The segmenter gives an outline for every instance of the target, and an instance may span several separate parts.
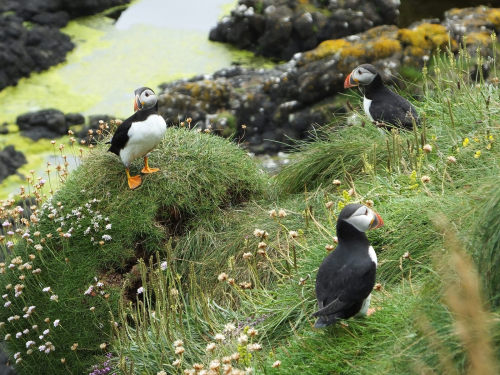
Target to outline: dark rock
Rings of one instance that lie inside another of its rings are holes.
[[[32,21],[41,25],[51,26],[59,28],[66,26],[69,20],[69,16],[67,12],[63,11],[57,11],[59,12],[50,13],[46,12],[37,14],[31,18]]]
[[[284,149],[291,139],[308,139],[312,128],[332,122],[336,114],[343,114],[347,111],[336,99],[337,94],[344,92],[343,83],[346,76],[354,68],[363,63],[372,63],[377,67],[385,80],[398,85],[402,83],[395,78],[402,64],[415,66],[418,70],[433,52],[450,44],[456,50],[463,37],[462,29],[472,30],[473,34],[467,34],[470,52],[481,46],[493,31],[500,32],[500,18],[496,24],[492,21],[491,9],[481,7],[450,11],[441,25],[435,21],[426,21],[401,29],[393,25],[378,26],[363,32],[340,39],[325,40],[316,48],[296,55],[288,62],[269,69],[251,69],[238,66],[223,69],[210,76],[199,76],[162,85],[159,95],[159,112],[165,117],[169,117],[175,124],[191,116],[193,123],[203,128],[212,122],[214,130],[221,128],[220,134],[224,134],[224,127],[216,121],[220,118],[231,118],[233,128],[237,130],[236,138],[255,153],[271,153]],[[263,14],[268,14],[263,34],[269,33],[270,39],[259,44],[269,49],[275,43],[281,44],[280,51],[284,51],[292,45],[284,41],[286,35],[299,35],[303,38],[318,37],[317,33],[312,35],[308,24],[312,19],[304,11],[298,15],[292,1],[263,0]],[[323,25],[320,16],[311,13],[313,20],[325,30],[341,26],[341,20],[348,18],[354,29],[365,27],[368,19],[374,23],[386,21],[398,15],[390,0],[369,1],[345,0],[342,8],[334,1],[330,1],[329,9],[332,13]],[[250,27],[253,14],[248,10],[257,3],[251,0],[239,1],[239,6],[224,22],[228,23],[249,21],[245,27]],[[273,17],[280,26],[272,27],[266,23]],[[489,51],[485,48],[480,48],[481,53],[488,57]],[[327,25],[335,17],[337,24]],[[453,39],[447,39],[451,30]]]
[[[88,121],[88,127],[92,129],[98,129],[100,124],[100,121],[106,122],[110,122],[112,120],[116,119],[116,117],[108,115],[93,115],[89,116]]]
[[[84,116],[78,113],[69,113],[65,115],[65,119],[68,126],[75,125],[83,124],[85,123],[85,119]]]
[[[61,33],[58,29],[50,27],[35,25],[29,31],[23,24],[23,20],[15,15],[0,15],[0,89],[16,83],[19,78],[29,75],[31,71],[40,71],[63,61],[66,53],[72,49],[74,45],[66,34]]]
[[[96,143],[96,139],[100,137],[97,132],[100,128],[101,122],[109,124],[116,119],[116,117],[107,115],[91,115],[88,119],[88,124],[81,129],[76,135],[80,140],[83,140],[88,143],[94,144]]]
[[[25,19],[29,19],[35,15],[42,13],[54,13],[60,11],[65,11],[73,18],[97,13],[112,7],[128,4],[131,0],[70,0],[25,0],[21,1],[15,0],[3,0],[0,6],[0,11],[13,11]]]
[[[31,72],[44,70],[65,60],[66,53],[75,48],[69,37],[58,30],[67,24],[70,18],[96,13],[108,8],[129,3],[130,0],[75,0],[71,1],[65,0],[1,0],[0,5],[0,90],[7,86],[16,84],[20,78],[28,76]]]
[[[22,135],[30,138],[36,140],[43,138],[55,138],[68,133],[68,126],[64,115],[61,111],[54,109],[46,109],[38,111],[27,113],[17,117],[16,122],[19,127]]]
[[[4,122],[0,127],[0,134],[5,135],[6,133],[7,135],[9,131],[8,130],[8,123]]]
[[[377,25],[397,23],[399,2],[388,0],[362,0],[332,1],[312,0],[305,4],[298,0],[239,0],[238,5],[210,31],[209,40],[231,43],[237,47],[251,50],[261,55],[282,60],[288,60],[296,53],[314,48],[323,40],[342,37],[358,33]]]
[[[18,168],[27,162],[25,157],[23,153],[19,151],[16,151],[13,145],[9,145],[0,151],[0,182],[4,180],[8,176],[15,174]]]

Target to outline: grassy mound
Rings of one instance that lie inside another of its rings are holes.
[[[498,271],[500,266],[500,214],[500,190],[495,181],[490,187],[489,195],[490,199],[484,206],[483,212],[479,215],[477,227],[476,240],[473,247],[475,247],[473,254],[477,258],[479,270],[482,276],[489,299],[494,307],[498,308],[500,305],[500,272]]]
[[[449,56],[435,62],[432,77],[424,70],[424,101],[415,104],[424,121],[424,126],[411,132],[381,132],[370,125],[353,125],[322,133],[316,141],[299,146],[292,162],[276,178],[280,196],[251,203],[240,210],[229,210],[220,219],[218,231],[196,229],[177,244],[189,253],[201,247],[228,260],[212,277],[221,280],[217,285],[194,282],[187,286],[175,280],[183,261],[172,259],[166,271],[155,265],[141,267],[143,283],[148,287],[144,304],[125,304],[120,319],[122,326],[117,335],[115,365],[124,373],[148,374],[167,373],[200,373],[201,369],[238,374],[248,366],[254,374],[339,373],[345,374],[426,373],[495,373],[495,358],[499,358],[498,310],[489,311],[483,299],[475,267],[467,253],[484,260],[489,295],[495,296],[493,262],[496,246],[496,194],[491,189],[498,179],[500,104],[496,96],[497,82],[473,84],[463,54],[457,61]],[[367,319],[353,319],[324,330],[314,330],[311,314],[315,311],[314,282],[318,266],[329,251],[334,251],[335,221],[342,207],[351,202],[371,203],[385,220],[385,227],[367,234],[378,254],[377,289],[372,292],[372,305],[377,311]],[[487,246],[475,246],[473,240],[482,223],[481,239],[488,240]],[[176,293],[163,289],[165,284],[175,288]],[[447,220],[435,220],[440,212]]]
[[[117,312],[122,289],[125,297],[134,299],[140,283],[136,265],[140,259],[156,253],[165,258],[167,241],[174,247],[179,237],[200,226],[201,217],[208,222],[230,207],[235,207],[248,200],[262,196],[267,184],[266,179],[245,152],[222,138],[187,130],[171,128],[167,130],[164,142],[150,156],[150,165],[162,169],[158,173],[145,176],[141,187],[133,191],[128,189],[123,166],[104,144],[94,148],[63,186],[42,208],[25,232],[7,256],[13,266],[4,265],[0,284],[8,286],[5,299],[11,302],[0,314],[9,349],[21,358],[17,366],[19,373],[31,374],[81,373],[92,364],[94,356],[105,352],[115,322],[110,320],[110,312]],[[207,261],[209,254],[200,252],[178,255],[187,262],[208,263],[214,267],[225,260]],[[142,161],[136,161],[131,170],[138,172],[142,167]]]
[[[1,284],[8,288],[1,327],[22,373],[82,373],[96,356],[103,361],[98,368],[122,374],[298,374],[371,374],[498,373],[496,359],[500,357],[499,311],[497,301],[498,199],[500,102],[495,68],[490,82],[471,83],[466,55],[435,60],[433,75],[424,70],[423,102],[415,103],[425,125],[411,132],[381,132],[369,124],[348,126],[321,134],[316,141],[299,147],[293,162],[276,177],[279,195],[242,151],[219,138],[180,129],[169,129],[163,145],[151,155],[151,166],[161,168],[161,173],[145,176],[143,185],[137,191],[128,191],[122,165],[99,145],[49,202],[27,222],[32,226],[3,238],[9,262],[1,266]],[[377,285],[371,296],[375,314],[365,319],[352,319],[323,330],[313,329],[315,305],[314,281],[319,264],[329,251],[335,251],[335,223],[340,210],[351,201],[373,205],[385,220],[385,226],[367,234],[378,255]],[[480,279],[472,259],[477,260],[489,300],[483,300]],[[20,211],[13,206],[9,211],[21,226]],[[17,244],[5,243],[10,237],[17,238]],[[142,166],[140,160],[132,167],[137,171]]]

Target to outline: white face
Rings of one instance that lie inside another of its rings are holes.
[[[356,228],[359,232],[365,232],[371,228],[373,223],[377,220],[376,214],[369,208],[365,206],[362,206],[356,210],[350,217],[344,220]]]
[[[157,98],[155,94],[152,90],[148,89],[145,89],[140,95],[137,100],[138,102],[138,108],[142,109],[146,108],[150,108],[154,106],[157,102]]]
[[[360,66],[353,71],[351,76],[354,81],[361,85],[368,85],[373,81],[376,76],[376,75],[365,68],[361,66]]]

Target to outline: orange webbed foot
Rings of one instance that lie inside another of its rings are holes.
[[[133,190],[134,189],[138,188],[141,185],[142,181],[141,176],[139,175],[135,176],[130,176],[132,177],[128,178],[128,182],[129,188]]]
[[[157,168],[151,168],[144,166],[144,168],[140,171],[145,174],[146,174],[158,172],[161,169]]]
[[[150,168],[148,164],[148,156],[144,157],[144,167],[141,171],[142,173],[147,174],[154,173],[159,171],[159,168]]]
[[[128,167],[126,170],[127,179],[128,181],[128,185],[131,190],[138,188],[141,184],[142,183],[142,179],[140,175],[132,176],[131,176]]]

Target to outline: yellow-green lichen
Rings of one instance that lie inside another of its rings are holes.
[[[376,58],[383,58],[388,57],[402,50],[401,43],[397,40],[388,38],[383,36],[373,42],[372,46],[373,50],[373,53]]]
[[[310,51],[304,53],[304,57],[308,60],[314,61],[321,59],[325,57],[330,56],[342,51],[345,48],[351,46],[351,43],[343,39],[334,39],[332,40],[326,40],[322,42],[314,49]]]
[[[488,21],[492,23],[496,28],[500,27],[500,8],[493,8],[492,10],[491,8],[487,17]]]
[[[367,51],[365,47],[360,43],[355,43],[357,44],[350,45],[344,48],[340,51],[340,54],[342,58],[355,57],[355,58],[363,56],[367,54]]]
[[[464,36],[464,41],[466,45],[470,45],[471,44],[476,45],[487,46],[491,44],[492,40],[491,41],[491,36],[489,32],[473,32]]]
[[[424,49],[429,51],[438,48],[446,48],[451,42],[452,49],[456,49],[456,44],[454,40],[450,40],[448,32],[445,26],[438,24],[424,23],[413,29],[402,28],[398,32],[398,39],[404,44]]]

